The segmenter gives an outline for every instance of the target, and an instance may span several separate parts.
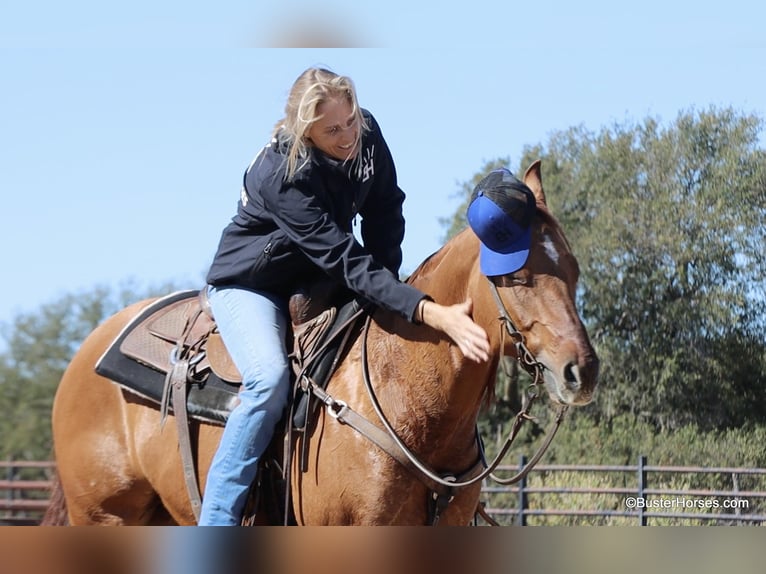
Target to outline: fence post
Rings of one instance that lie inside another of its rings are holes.
[[[644,504],[645,494],[645,490],[647,486],[647,473],[645,468],[647,463],[647,457],[644,455],[639,455],[638,462],[638,490],[637,497],[639,501],[638,504],[638,511],[639,523],[642,527],[647,525],[647,518],[645,515],[645,508]]]
[[[15,495],[15,490],[12,488],[15,477],[16,472],[14,466],[12,465],[13,459],[8,459],[9,464],[7,468],[7,478],[10,487],[7,492],[8,492],[8,500],[12,501],[16,498]]]
[[[738,475],[735,471],[732,474],[733,494],[735,494],[734,498],[738,500],[738,496],[740,489]],[[741,509],[738,502],[734,508],[734,515],[741,515]],[[736,525],[744,525],[743,521],[738,521]]]
[[[518,483],[518,514],[516,523],[520,526],[526,526],[527,524],[526,511],[528,507],[527,492],[526,493],[527,477],[524,475]],[[519,459],[519,468],[520,470],[524,468],[527,462],[527,458],[523,453]]]

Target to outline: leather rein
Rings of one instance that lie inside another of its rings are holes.
[[[489,278],[490,289],[498,309],[501,334],[501,349],[505,348],[505,336],[510,336],[514,344],[518,363],[533,379],[522,398],[522,408],[516,415],[509,435],[499,452],[490,464],[485,462],[478,427],[476,431],[476,441],[481,454],[471,467],[457,474],[439,474],[422,462],[401,440],[383,412],[372,385],[367,355],[368,337],[372,317],[369,313],[364,323],[361,359],[364,382],[375,411],[384,427],[385,431],[357,413],[343,401],[335,399],[319,386],[307,381],[311,391],[325,406],[329,415],[340,423],[349,425],[381,448],[411,472],[428,487],[432,494],[429,515],[429,523],[436,526],[440,516],[454,497],[456,490],[473,485],[489,477],[496,482],[503,485],[515,484],[526,476],[542,457],[553,439],[568,409],[567,405],[561,405],[543,442],[529,462],[516,474],[508,478],[499,478],[493,474],[507,453],[525,421],[535,419],[529,413],[534,402],[538,399],[543,381],[544,366],[538,361],[527,347],[522,333],[518,330],[510,317],[494,282]],[[476,510],[489,524],[497,525],[480,508]]]

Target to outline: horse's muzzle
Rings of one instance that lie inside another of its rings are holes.
[[[599,368],[599,361],[595,354],[590,353],[585,356],[565,362],[562,367],[551,368],[547,364],[544,375],[546,387],[552,399],[560,403],[572,406],[580,406],[588,404],[592,401],[597,384]]]

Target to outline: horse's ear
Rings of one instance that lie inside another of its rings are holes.
[[[524,176],[524,182],[533,192],[538,202],[546,205],[546,200],[542,184],[541,169],[541,160],[538,159],[531,164],[527,169]]]

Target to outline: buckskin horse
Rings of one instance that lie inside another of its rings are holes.
[[[412,324],[390,312],[375,309],[365,331],[357,336],[327,384],[324,408],[306,438],[303,467],[294,459],[288,482],[295,522],[300,525],[419,525],[433,523],[433,501],[441,497],[438,525],[467,525],[475,517],[481,491],[476,462],[482,460],[475,430],[481,409],[492,397],[500,358],[525,353],[524,360],[536,366],[550,402],[565,407],[590,403],[597,384],[598,359],[576,309],[575,296],[579,267],[561,227],[546,205],[539,159],[528,168],[523,179],[535,195],[538,211],[533,221],[532,245],[526,266],[511,275],[489,279],[481,274],[478,261],[479,240],[468,227],[421,264],[408,281],[444,305],[472,299],[474,320],[488,331],[492,358],[486,363],[469,362],[448,338],[426,327]],[[195,524],[195,519],[184,484],[178,450],[178,434],[173,424],[161,428],[159,407],[130,393],[95,372],[93,366],[122,329],[148,302],[142,301],[122,310],[101,324],[87,337],[65,372],[55,397],[52,419],[58,483],[44,525],[57,523],[56,514],[72,525]],[[404,456],[394,456],[337,415],[341,409],[352,409],[358,419],[380,429],[382,419],[414,461],[415,469]],[[204,480],[222,430],[220,425],[193,423],[197,475]],[[365,376],[374,391],[368,392],[362,382]],[[441,484],[454,485],[445,497]]]

